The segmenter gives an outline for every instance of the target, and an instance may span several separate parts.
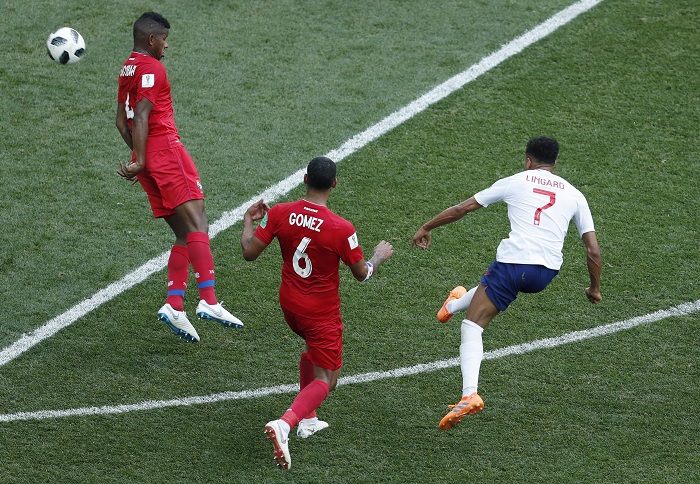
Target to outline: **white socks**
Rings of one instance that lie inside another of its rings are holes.
[[[463,396],[466,396],[477,391],[480,366],[483,356],[483,347],[482,336],[483,328],[471,321],[464,319],[461,325],[460,363],[463,381]],[[466,298],[466,294],[465,296],[459,300]]]
[[[478,286],[476,286],[468,291],[465,295],[458,299],[452,300],[447,304],[446,308],[450,314],[454,314],[458,312],[466,310],[469,306],[476,291]]]

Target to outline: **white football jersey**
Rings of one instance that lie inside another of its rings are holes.
[[[508,238],[502,240],[498,247],[496,258],[498,262],[541,265],[558,271],[563,263],[562,248],[570,221],[573,219],[580,236],[595,229],[591,213],[587,201],[581,192],[562,178],[544,169],[524,171],[497,181],[490,187],[475,194],[474,197],[479,204],[485,207],[496,202],[503,201],[507,203],[511,229]]]

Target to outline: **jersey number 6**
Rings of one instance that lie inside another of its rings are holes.
[[[540,226],[540,220],[542,211],[547,209],[554,205],[556,198],[556,193],[549,191],[536,188],[533,188],[533,193],[549,196],[549,203],[543,206],[536,209],[534,217],[534,226]]]
[[[293,267],[295,271],[300,277],[305,278],[309,277],[312,271],[312,264],[310,259],[307,253],[305,252],[311,240],[310,238],[304,237],[299,244],[296,249],[293,258]],[[304,267],[301,267],[300,262],[303,258],[304,262]]]

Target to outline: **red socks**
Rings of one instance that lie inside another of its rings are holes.
[[[317,409],[329,394],[329,387],[323,380],[314,380],[303,388],[299,393],[290,407],[281,418],[292,428],[298,424],[300,420],[308,415]]]
[[[168,268],[168,286],[166,303],[171,305],[176,311],[180,311],[184,310],[183,301],[189,275],[189,269],[190,261],[187,248],[183,246],[173,246],[169,258],[167,266]]]
[[[308,353],[302,351],[301,355],[299,367],[300,381],[300,390],[302,390],[309,384],[314,381],[314,366],[309,357]],[[302,418],[313,418],[317,416],[315,407],[310,413]]]
[[[217,300],[214,287],[215,283],[213,257],[210,248],[210,243],[208,234],[201,232],[192,232],[187,235],[186,241],[189,258],[194,270],[200,297],[209,304],[216,304]]]
[[[166,303],[170,304],[175,310],[180,311],[184,310],[183,301],[189,275],[190,262],[193,267],[199,291],[200,298],[213,305],[217,303],[215,291],[214,263],[210,248],[209,235],[203,232],[192,232],[187,235],[186,241],[187,247],[176,245],[172,247],[168,262],[168,286]]]

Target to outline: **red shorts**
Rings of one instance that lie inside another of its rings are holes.
[[[340,369],[342,365],[342,344],[343,324],[340,315],[325,319],[314,319],[306,318],[282,308],[285,320],[290,328],[297,334],[305,340],[309,357],[314,366],[334,371]]]
[[[179,142],[175,142],[169,148],[157,151],[147,152],[146,157],[146,167],[138,175],[138,179],[146,193],[155,218],[167,217],[174,214],[176,207],[189,200],[204,199],[204,194],[197,169],[191,157],[183,145]]]

